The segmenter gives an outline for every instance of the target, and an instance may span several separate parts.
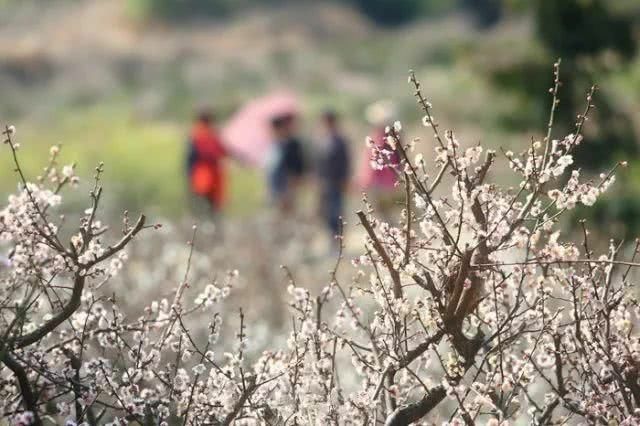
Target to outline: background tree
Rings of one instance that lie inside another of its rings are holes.
[[[637,46],[633,31],[633,16],[614,12],[609,2],[598,0],[575,0],[559,1],[538,0],[536,4],[536,26],[539,38],[549,53],[557,58],[562,58],[566,78],[563,89],[565,95],[563,111],[559,116],[559,124],[565,128],[573,125],[578,108],[579,99],[593,83],[595,74],[606,73],[607,62],[613,60],[627,62],[636,52]],[[605,93],[599,93],[598,132],[588,136],[588,149],[583,150],[575,157],[579,164],[594,171],[598,171],[606,164],[621,156],[632,159],[638,155],[638,145],[634,138],[630,117],[626,116],[616,109],[615,104]],[[615,55],[601,58],[604,52]]]

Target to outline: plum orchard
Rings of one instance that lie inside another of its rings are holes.
[[[64,188],[77,182],[73,167],[58,167],[56,147],[42,177],[28,181],[19,164],[15,128],[4,128],[5,147],[14,160],[21,186],[0,212],[0,239],[11,250],[0,274],[0,411],[13,424],[65,423],[70,424],[370,424],[405,425],[410,423],[487,424],[635,424],[640,422],[640,344],[637,331],[638,304],[633,291],[636,247],[625,261],[621,244],[613,244],[602,254],[593,253],[586,223],[579,243],[564,242],[558,224],[561,215],[579,205],[592,205],[613,182],[616,166],[593,181],[571,167],[592,102],[592,91],[571,135],[555,138],[552,121],[558,104],[559,67],[556,63],[550,118],[546,137],[526,144],[521,153],[484,151],[481,146],[463,147],[452,132],[440,130],[413,74],[409,79],[424,115],[423,123],[435,138],[435,165],[412,153],[418,141],[402,142],[399,121],[387,129],[388,147],[376,152],[373,167],[388,167],[385,161],[394,149],[402,161],[396,168],[407,200],[398,227],[379,221],[369,206],[356,214],[367,237],[351,283],[340,283],[335,275],[318,295],[290,282],[292,323],[287,343],[249,360],[247,329],[242,311],[232,352],[220,351],[221,306],[236,277],[232,272],[203,288],[191,288],[186,277],[176,285],[171,296],[139,307],[139,318],[126,317],[108,290],[126,260],[125,246],[147,226],[143,216],[132,222],[124,215],[121,235],[115,236],[97,217],[102,191],[98,167],[89,205],[70,238],[63,239],[61,229],[74,226],[56,214]],[[489,181],[490,169],[502,160],[521,181],[516,188],[505,188]],[[196,314],[208,318],[206,332],[196,331],[189,321]]]

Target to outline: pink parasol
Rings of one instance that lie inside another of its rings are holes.
[[[275,117],[287,114],[299,114],[299,103],[296,96],[292,93],[287,91],[279,91],[250,101],[233,114],[222,130],[222,137],[228,149],[254,166],[264,166],[268,151],[273,138],[271,131],[271,120]]]

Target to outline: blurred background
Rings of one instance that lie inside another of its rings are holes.
[[[166,225],[159,231],[145,233],[131,248],[129,264],[105,292],[118,294],[129,312],[138,313],[149,300],[168,296],[183,277],[190,249],[184,243],[191,238],[191,223],[200,222],[189,280],[196,295],[207,282],[224,281],[225,271],[238,269],[241,275],[223,312],[235,319],[238,307],[244,305],[255,353],[285,335],[278,331],[289,324],[286,287],[292,279],[316,294],[330,281],[337,253],[327,252],[329,232],[317,212],[320,191],[312,181],[304,183],[301,213],[295,221],[279,218],[269,206],[264,169],[230,159],[224,160],[228,173],[222,228],[214,229],[211,211],[194,209],[186,168],[189,137],[197,107],[206,104],[214,109],[220,129],[252,100],[284,90],[298,100],[299,136],[308,153],[324,135],[320,123],[326,107],[337,111],[355,172],[366,162],[365,137],[373,131],[365,113],[376,100],[391,99],[395,104],[392,120],[401,119],[406,140],[419,136],[428,166],[433,156],[431,131],[421,125],[422,114],[407,83],[408,69],[414,69],[441,127],[454,129],[461,143],[522,152],[546,131],[554,62],[562,57],[561,100],[554,137],[561,138],[572,130],[591,84],[598,83],[597,108],[587,124],[584,142],[576,159],[577,167],[596,176],[623,158],[629,161],[610,193],[592,209],[575,211],[566,228],[586,216],[602,247],[613,237],[633,241],[640,231],[640,167],[638,143],[640,134],[640,2],[634,0],[177,0],[0,0],[0,124],[15,124],[24,171],[33,178],[43,171],[52,144],[62,144],[61,164],[76,163],[81,182],[79,190],[66,192],[66,212],[84,211],[95,165],[105,162],[103,216],[116,227],[123,210],[146,213],[152,222]],[[362,207],[360,187],[350,188],[345,206],[347,262],[362,254],[363,231],[355,226],[354,210]],[[5,197],[18,187],[8,151],[0,154],[0,196]],[[496,168],[491,179],[507,186],[515,183],[509,170]],[[349,285],[355,269],[340,265],[335,278]],[[232,337],[238,322],[233,320],[225,333]],[[77,222],[72,213],[66,220],[71,229]]]
[[[89,177],[98,161],[106,163],[107,209],[116,214],[125,208],[171,219],[189,214],[189,192],[184,170],[185,144],[196,106],[211,104],[221,123],[252,99],[282,88],[292,91],[301,99],[301,138],[310,143],[317,135],[319,114],[328,106],[340,112],[356,163],[368,129],[363,110],[371,103],[382,98],[394,99],[408,138],[422,134],[428,155],[431,136],[420,129],[420,114],[406,80],[409,68],[416,71],[443,127],[455,129],[462,142],[519,150],[546,128],[553,61],[561,56],[563,83],[557,137],[570,130],[591,83],[601,86],[595,101],[598,107],[587,129],[587,142],[577,159],[579,166],[594,173],[605,172],[616,159],[627,158],[633,166],[637,161],[640,126],[640,3],[636,0],[328,0],[0,0],[0,119],[17,126],[25,169],[35,176],[47,160],[49,146],[61,142],[64,162],[77,162],[79,175]],[[640,228],[640,172],[632,166],[619,180],[612,194],[589,214],[621,236],[629,237]],[[226,218],[255,216],[265,201],[262,170],[231,162]],[[16,189],[8,156],[0,155],[0,195]]]

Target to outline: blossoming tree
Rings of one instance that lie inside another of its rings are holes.
[[[351,424],[355,425],[458,424],[633,424],[640,423],[640,343],[637,330],[638,304],[633,288],[638,244],[629,252],[622,243],[611,242],[607,253],[594,254],[585,222],[580,242],[563,241],[559,221],[563,213],[580,204],[590,206],[613,183],[616,167],[592,181],[571,168],[573,151],[581,148],[582,130],[592,106],[593,89],[588,95],[584,112],[577,117],[575,133],[556,139],[552,122],[558,103],[559,67],[556,63],[549,124],[545,138],[528,143],[520,153],[485,151],[481,146],[463,147],[451,131],[441,131],[413,73],[409,79],[424,115],[423,123],[435,136],[435,165],[413,152],[418,141],[402,142],[399,121],[387,129],[387,144],[377,152],[374,167],[385,167],[393,149],[402,162],[394,167],[406,191],[406,203],[398,227],[379,221],[370,207],[356,213],[365,237],[362,256],[356,259],[353,282],[341,283],[334,272],[329,284],[317,295],[290,280],[292,327],[285,347],[275,347],[255,359],[247,358],[247,328],[242,311],[233,352],[219,354],[220,306],[233,284],[234,272],[191,295],[187,272],[170,297],[149,303],[135,319],[126,317],[106,289],[123,266],[125,246],[146,227],[144,215],[132,224],[125,214],[121,235],[114,239],[97,216],[102,191],[98,166],[88,208],[72,233],[62,231],[73,226],[55,214],[64,187],[77,181],[73,167],[58,168],[56,147],[44,174],[31,182],[21,171],[13,127],[5,127],[4,138],[22,184],[0,212],[0,239],[10,247],[9,259],[0,270],[0,410],[13,424],[40,424],[65,421],[69,424]],[[516,188],[504,188],[488,179],[496,162],[503,161],[521,181]],[[206,333],[197,332],[189,318],[207,318]]]

